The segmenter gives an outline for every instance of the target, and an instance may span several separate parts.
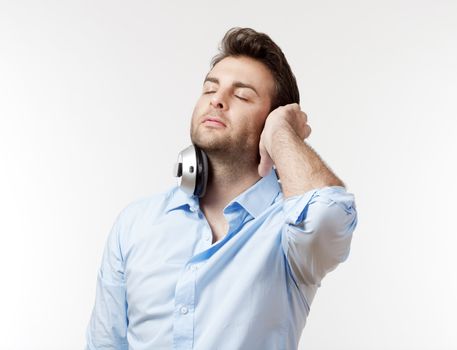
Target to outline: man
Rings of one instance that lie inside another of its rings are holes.
[[[187,194],[177,187],[131,204],[119,215],[108,238],[98,278],[96,301],[87,333],[87,349],[246,349],[296,349],[313,299],[323,277],[347,258],[357,219],[353,194],[347,193],[342,182],[304,141],[311,132],[305,113],[300,110],[298,88],[293,74],[280,48],[266,35],[247,28],[231,28],[223,38],[220,54],[213,59],[212,66],[204,81],[202,93],[193,112],[191,124],[191,141],[207,154],[210,174],[205,195],[201,198]]]

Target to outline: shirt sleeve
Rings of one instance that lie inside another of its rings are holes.
[[[349,254],[352,234],[357,224],[357,213],[353,194],[347,192],[343,186],[330,186],[309,191],[302,195],[298,195],[287,198],[283,204],[285,223],[282,233],[282,246],[290,266],[294,279],[300,284],[319,286],[321,281],[326,274],[336,268],[338,264],[346,260]]]
[[[86,331],[86,350],[105,349],[129,349],[126,338],[127,328],[127,308],[124,275],[124,267],[123,258],[121,252],[119,236],[121,229],[121,216],[118,217],[111,230],[105,245],[102,261],[97,278],[96,297],[89,324]]]

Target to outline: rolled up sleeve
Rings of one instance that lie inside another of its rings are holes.
[[[283,204],[283,210],[285,221],[281,237],[282,245],[294,278],[298,284],[313,285],[319,286],[321,281],[326,274],[336,268],[338,264],[346,260],[349,254],[352,234],[357,224],[357,213],[353,194],[347,192],[345,188],[340,186],[331,186],[309,191],[301,195],[297,195],[286,199]]]
[[[96,298],[89,323],[86,332],[86,350],[105,349],[128,349],[126,336],[127,330],[127,308],[124,275],[124,265],[121,250],[119,237],[121,224],[120,223],[121,219],[118,217],[108,237],[104,251],[101,266],[99,270],[97,279]]]

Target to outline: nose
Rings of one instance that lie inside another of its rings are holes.
[[[227,105],[225,98],[225,94],[220,89],[212,95],[210,102],[211,106],[212,106],[217,109],[226,109]]]

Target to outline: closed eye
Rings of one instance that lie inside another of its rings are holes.
[[[237,98],[243,101],[248,101],[248,99],[237,95],[233,95]],[[205,95],[214,93],[217,91],[206,91],[202,93]]]

